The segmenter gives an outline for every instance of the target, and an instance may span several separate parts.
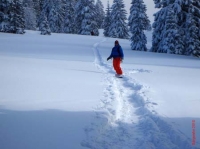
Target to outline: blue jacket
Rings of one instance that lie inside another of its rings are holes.
[[[116,45],[116,46],[112,48],[112,50],[111,54],[108,58],[108,59],[115,58],[119,57],[123,59],[124,57],[123,51],[120,45]]]

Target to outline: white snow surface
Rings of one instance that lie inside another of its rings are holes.
[[[26,31],[26,34],[20,35],[0,33],[0,149],[101,149],[195,149],[200,148],[200,77],[200,60],[193,57],[145,52],[134,51],[130,50],[130,41],[126,40],[118,39],[124,51],[125,56],[122,65],[124,76],[123,78],[116,78],[115,73],[113,69],[111,60],[107,62],[106,59],[109,55],[116,39],[103,37],[102,32],[100,37],[64,34],[53,34],[49,36],[44,36],[35,31]],[[195,145],[191,145],[194,138],[192,131],[192,121],[195,121]],[[151,45],[151,33],[147,31],[148,43],[147,45],[149,49]]]

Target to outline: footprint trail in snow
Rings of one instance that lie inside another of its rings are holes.
[[[146,90],[147,92],[149,88],[139,83],[131,77],[131,74],[136,73],[150,73],[150,71],[141,69],[133,70],[125,70],[125,74],[124,78],[114,78],[114,72],[112,66],[106,64],[102,58],[99,50],[98,45],[107,40],[105,38],[99,43],[94,44],[93,48],[95,57],[95,61],[94,63],[98,69],[104,72],[103,83],[105,87],[103,93],[104,93],[99,106],[95,110],[96,115],[91,125],[85,128],[86,138],[87,139],[82,142],[82,146],[91,149],[191,149],[189,148],[196,149],[190,145],[188,138],[178,130],[176,130],[170,125],[164,121],[161,117],[157,115],[155,111],[149,108],[150,107],[156,106],[156,103],[150,102],[148,98],[145,94]]]

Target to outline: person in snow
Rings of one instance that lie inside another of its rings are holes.
[[[122,77],[123,72],[122,71],[121,66],[120,68],[120,63],[121,63],[124,57],[123,51],[120,45],[119,44],[118,40],[116,40],[115,43],[115,45],[112,49],[112,51],[110,55],[107,59],[107,61],[112,58],[113,58],[113,66],[116,72],[116,77]]]
[[[94,31],[91,31],[91,35],[94,36]]]

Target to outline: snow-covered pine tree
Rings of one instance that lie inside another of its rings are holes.
[[[144,30],[150,30],[151,28],[150,22],[146,13],[146,7],[143,1],[144,0],[132,0],[132,5],[130,9],[129,23],[128,23],[130,27],[130,32],[132,33],[131,42],[131,49],[134,50],[143,51],[147,51],[146,42],[147,44],[147,39],[145,33],[144,35]]]
[[[127,22],[126,24],[127,16],[126,18],[127,13],[125,9],[125,6],[123,0],[114,0],[113,3],[111,13],[111,24],[109,30],[109,37],[125,39],[128,39],[129,38],[129,34],[128,31],[129,33]]]
[[[34,2],[31,0],[24,0],[23,3],[24,8],[25,24],[25,29],[32,30],[36,30],[37,25],[36,22],[36,12],[34,8]]]
[[[177,38],[179,46],[180,48],[181,46],[181,52],[180,52],[177,54],[192,55],[192,53],[197,53],[195,52],[196,50],[198,51],[200,44],[200,39],[198,36],[199,29],[200,11],[200,6],[198,9],[198,4],[200,3],[195,0],[184,0],[186,1],[178,0],[174,0],[172,3],[174,11],[177,16],[177,24],[179,27],[179,33],[180,38]]]
[[[163,53],[177,54],[176,53],[176,48],[177,42],[176,37],[178,33],[177,25],[177,21],[176,16],[171,6],[168,10],[166,18],[165,27],[163,35],[163,39],[162,43]]]
[[[186,42],[186,48],[185,55],[190,55],[195,54],[195,56],[197,52],[195,51],[200,51],[200,40],[199,36],[200,24],[200,7],[198,7],[200,4],[193,0],[188,0],[185,2],[184,9],[188,8],[187,9],[186,20],[185,22],[186,38],[185,44]]]
[[[47,18],[47,20],[49,24],[50,28],[52,32],[60,33],[63,32],[64,21],[65,13],[66,1],[64,0],[44,0],[42,3],[42,11],[41,13],[45,13],[45,15]],[[43,22],[43,20],[41,14],[40,15],[40,17],[38,23],[41,24],[39,23]]]
[[[25,33],[24,29],[25,29],[24,11],[23,6],[21,1],[17,0],[13,0],[12,2],[11,0],[11,6],[9,14],[10,24],[10,32],[18,34],[23,34]]]
[[[60,30],[59,31],[60,33],[64,33],[64,27],[65,19],[66,11],[67,1],[65,0],[58,0],[61,2],[57,2],[61,5],[57,8],[59,8],[59,15],[60,13],[58,21],[58,26],[60,26]]]
[[[33,0],[33,7],[35,11],[36,19],[36,26],[39,27],[39,22],[38,21],[40,20],[38,20],[40,17],[40,12],[41,14],[43,0]]]
[[[171,10],[173,11],[175,16],[173,17],[175,18],[177,23],[176,25],[178,26],[178,20],[181,10],[181,6],[182,0],[154,0],[155,6],[156,8],[161,9],[156,13],[154,14],[155,18],[154,17],[153,30],[152,46],[151,50],[152,52],[167,53],[166,47],[165,46],[165,50],[163,45],[167,43],[162,43],[167,41],[165,39],[164,35],[165,37],[166,35],[165,31],[166,27],[166,18],[168,15],[168,13],[169,9],[173,9]],[[173,53],[179,53],[179,54],[183,52],[183,48],[182,41],[181,41],[183,37],[179,38],[180,37],[179,33],[180,33],[183,31],[179,28],[177,32],[176,33],[175,39],[179,41],[176,41],[176,51]],[[173,19],[172,17],[171,19]]]
[[[66,6],[65,18],[64,23],[64,30],[63,28],[64,33],[69,33],[73,34],[76,33],[75,18],[74,19],[75,13],[75,1],[73,0],[68,0]]]
[[[105,37],[108,37],[109,35],[109,30],[111,23],[111,12],[109,2],[109,0],[107,6],[106,11],[106,15],[104,19],[103,26],[104,32],[103,33]]]
[[[104,7],[101,1],[102,0],[97,0],[96,5],[96,15],[97,13],[96,19],[98,27],[99,28],[103,28],[103,23],[105,16]]]
[[[43,1],[39,19],[38,18],[39,27],[38,25],[40,32],[41,30],[41,35],[50,35],[51,33],[51,29],[50,29],[48,20],[46,14],[49,14],[46,12],[49,12],[49,8],[48,6],[49,6],[46,0],[44,1]]]
[[[155,52],[163,53],[161,52],[163,52],[162,45],[163,35],[163,31],[165,27],[165,21],[168,10],[167,3],[162,0],[154,0],[155,6],[156,8],[161,9],[156,13],[154,15],[154,23],[152,25],[153,29],[152,40],[152,47],[150,51]]]
[[[172,4],[172,2],[168,4],[172,6],[172,10],[173,10],[175,16],[174,16],[176,19],[177,33],[175,39],[176,46],[175,49],[175,54],[183,55],[185,50],[185,45],[184,41],[185,37],[185,32],[183,28],[180,26],[182,26],[182,22],[180,18],[184,18],[183,16],[182,9],[183,1],[181,0],[174,0]]]
[[[200,57],[200,1],[196,0],[194,0],[193,3],[194,8],[193,9],[194,18],[196,25],[196,26],[198,29],[198,34],[197,32],[198,39],[196,45],[197,48],[193,51],[193,54],[196,56]]]
[[[80,11],[82,11],[83,19],[81,23],[80,32],[81,35],[90,35],[91,33],[90,25],[91,21],[90,23],[91,19],[91,16],[89,8],[90,9],[88,6],[88,2],[90,1],[86,0],[83,2],[85,2],[83,6],[83,10]]]
[[[94,0],[89,0],[90,5],[89,6],[91,9],[90,13],[91,15],[91,25],[90,26],[91,30],[94,34],[94,36],[99,36],[99,27],[97,23],[97,21],[98,17],[97,16],[96,18],[97,14],[95,6]]]
[[[47,17],[49,10],[50,12],[49,7],[49,3],[48,5],[49,1],[47,0],[42,0],[40,4],[40,14],[38,18],[37,19],[37,23],[39,24],[37,24],[39,28],[40,31],[41,22],[42,23],[44,19],[44,17],[45,15],[48,23],[48,17]]]
[[[40,23],[39,30],[41,31],[41,35],[51,35],[51,31],[48,23],[47,18],[45,15],[45,13],[42,13],[41,19],[42,17],[43,19],[44,20]]]
[[[50,8],[50,11],[48,15],[46,16],[48,16],[48,20],[51,31],[56,33],[60,32],[57,30],[61,29],[57,26],[57,22],[58,16],[59,15],[57,11],[57,7],[54,5],[53,4]]]
[[[96,17],[95,13],[96,15],[95,9],[94,0],[86,0],[85,6],[83,11],[84,19],[82,20],[81,29],[81,34],[84,35],[90,35],[93,30],[94,34],[94,35],[98,36],[99,35],[97,21],[96,23],[96,18],[94,17]]]
[[[94,0],[80,0],[77,2],[76,9],[76,17],[75,17],[77,28],[77,33],[79,34],[86,35],[90,35],[93,30],[94,34],[94,35],[98,36],[99,35],[98,28],[96,21],[95,9]]]
[[[196,0],[154,0],[155,4],[159,9],[160,7],[160,11],[155,14],[155,21],[153,25],[154,28],[152,46],[152,51],[157,52],[165,52],[167,51],[163,49],[163,42],[166,42],[165,36],[165,29],[167,24],[163,23],[166,18],[166,13],[171,5],[176,19],[177,24],[176,24],[178,29],[177,32],[175,39],[174,39],[176,44],[175,51],[176,52],[172,52],[176,54],[192,55],[192,53],[196,55],[200,51],[199,46],[200,48],[200,33],[199,35],[200,26],[199,28],[200,22],[200,2]]]
[[[48,15],[48,19],[50,28],[52,32],[59,33],[63,32],[64,19],[65,15],[65,5],[66,7],[65,2],[64,4],[62,0],[51,0],[52,2],[51,1],[52,5],[50,7],[50,11]]]
[[[0,31],[3,32],[14,33],[21,34],[25,33],[24,29],[25,27],[24,14],[24,10],[22,6],[22,2],[20,1],[15,0],[11,1],[7,0],[1,0],[0,3]]]
[[[187,25],[188,31],[186,33],[186,39],[187,43],[186,47],[187,51],[185,51],[185,54],[188,55],[193,55],[191,54],[196,53],[196,49],[198,51],[200,50],[199,46],[200,46],[199,42],[200,42],[199,36],[198,35],[199,29],[196,25],[196,23],[194,19],[194,17],[191,13],[187,15]]]
[[[0,0],[0,32],[10,32],[10,27],[9,16],[10,4],[9,0]]]
[[[84,18],[83,12],[84,10],[84,6],[85,0],[77,0],[75,7],[75,21],[76,33],[79,34],[81,33],[81,27],[82,21]]]

